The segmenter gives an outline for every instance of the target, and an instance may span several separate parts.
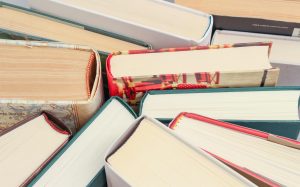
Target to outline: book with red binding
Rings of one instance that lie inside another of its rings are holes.
[[[1,152],[0,173],[1,178],[0,185],[3,186],[27,186],[30,182],[52,159],[66,144],[69,140],[72,134],[70,129],[54,117],[49,113],[41,112],[43,113],[38,113],[0,132],[0,148]]]
[[[171,122],[169,126],[177,135],[198,148],[204,150],[230,167],[237,171],[244,176],[260,186],[297,186],[300,181],[299,175],[300,167],[300,158],[300,142],[283,137],[278,136],[252,129],[243,127],[229,123],[216,120],[195,114],[191,113],[181,113]]]
[[[220,45],[204,46],[198,46],[186,48],[178,48],[154,50],[139,50],[113,53],[108,57],[106,65],[110,95],[121,97],[131,105],[136,107],[144,93],[150,90],[190,89],[207,88],[234,87],[275,86],[278,78],[279,69],[273,68],[270,64],[268,56],[271,49],[271,43],[259,42],[261,43],[247,43]]]

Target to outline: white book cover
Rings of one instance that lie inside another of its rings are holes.
[[[234,31],[221,30],[217,30],[214,34],[212,40],[212,44],[225,44],[234,43],[257,42],[263,42],[270,41],[273,43],[270,55],[270,60],[271,64],[275,67],[280,67],[280,73],[279,78],[277,84],[279,86],[300,86],[300,38],[285,36],[265,34],[254,33]]]
[[[38,0],[29,0],[29,4],[31,8],[49,14],[65,19],[73,21],[99,29],[125,36],[145,42],[151,45],[155,48],[185,47],[199,45],[209,45],[213,22],[213,18],[211,15],[172,3],[161,0],[46,0],[42,1]]]

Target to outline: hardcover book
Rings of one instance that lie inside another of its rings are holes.
[[[1,67],[0,72],[0,106],[1,110],[0,115],[0,131],[24,119],[29,115],[45,110],[50,111],[68,126],[74,132],[82,127],[101,105],[103,101],[103,93],[101,73],[100,60],[99,54],[94,50],[88,47],[82,46],[70,45],[59,43],[37,42],[32,42],[9,40],[0,40],[0,63]]]
[[[300,37],[300,1],[296,0],[253,0],[249,1],[231,0],[221,0],[223,1],[215,0],[176,0],[176,3],[185,6],[195,9],[207,12],[214,15],[214,25],[216,29],[225,30],[231,30],[240,31],[282,35]]]
[[[31,40],[54,41],[73,44],[77,44],[89,46],[95,49],[99,52],[102,61],[103,79],[105,91],[105,97],[108,98],[107,85],[105,66],[105,61],[109,53],[116,51],[143,49],[151,49],[152,47],[144,42],[123,36],[110,32],[98,29],[78,23],[69,21],[32,10],[22,8],[5,3],[0,1],[0,38],[22,40]]]
[[[216,120],[195,114],[191,113],[180,113],[169,126],[173,131],[177,135],[196,147],[209,153],[247,178],[251,180],[259,186],[298,186],[300,181],[300,142],[259,131]]]
[[[157,121],[144,116],[136,120],[128,129],[113,145],[108,151],[105,158],[106,161],[105,166],[108,187],[113,187],[146,186],[155,186],[159,187],[170,186],[178,187],[187,185],[192,187],[195,186],[256,186],[243,177],[212,157],[208,154],[201,150],[197,150],[186,143],[176,136],[165,126]]]
[[[106,65],[110,95],[116,95],[124,99],[133,106],[136,106],[145,92],[151,90],[183,89],[196,88],[244,87],[267,86],[275,86],[279,72],[279,68],[273,68],[270,64],[268,57],[271,47],[270,43],[247,43],[242,44],[235,44],[204,46],[199,46],[188,48],[184,48],[153,50],[120,52],[111,54],[108,58]]]
[[[27,186],[28,184],[43,168],[68,141],[71,135],[69,129],[56,119],[49,113],[45,113],[43,112],[29,117],[0,133],[0,143],[1,155],[0,170],[1,180],[0,182],[1,186]]]
[[[136,116],[132,110],[121,99],[113,97],[105,103],[81,130],[77,133],[74,136],[70,141],[57,155],[41,172],[30,184],[30,186],[91,186],[106,187],[106,181],[104,169],[104,156],[109,146],[120,136],[122,135],[133,122]]]
[[[300,46],[300,38],[294,37],[274,35],[263,34],[244,32],[233,31],[217,30],[214,34],[212,41],[212,44],[221,44],[243,42],[255,42],[272,41],[272,50],[270,54],[270,61],[273,67],[277,67],[280,68],[280,72],[279,77],[277,84],[279,86],[300,86],[300,53],[299,54]]]
[[[155,49],[171,47],[187,47],[201,44],[205,45],[209,45],[213,22],[213,18],[208,14],[171,3],[160,0],[108,0],[88,0],[46,0],[42,1],[38,0],[30,0],[29,3],[30,7],[39,11],[65,19],[78,22],[85,25],[119,34],[125,36],[143,41],[152,45]]]
[[[295,139],[300,139],[299,132],[300,132],[299,109],[300,87],[270,87],[268,88],[231,88],[209,89],[187,90],[153,91],[148,92],[141,101],[140,110],[140,115],[148,115],[161,121],[167,123],[174,119],[180,112],[190,112],[199,114],[213,118],[230,122],[244,126],[266,131],[275,134]]]
[[[26,9],[8,4],[0,1],[0,30],[2,34],[6,34],[7,37],[21,39],[19,38],[34,40],[41,40],[56,41],[66,43],[89,46],[101,52],[101,54],[106,54],[116,51],[138,49],[146,49],[150,47],[146,43],[113,33],[83,25],[75,22],[72,22],[55,17],[32,10]]]

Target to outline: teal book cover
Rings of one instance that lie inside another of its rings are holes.
[[[294,139],[300,139],[300,120],[271,120],[273,119],[267,120],[263,120],[245,119],[241,120],[237,119],[217,119],[220,120],[225,121],[236,124],[242,126],[251,128],[277,135],[283,136]],[[145,101],[151,96],[161,96],[163,95],[172,97],[170,96],[177,94],[192,94],[203,93],[238,92],[249,92],[270,91],[274,92],[279,91],[299,91],[298,103],[294,103],[296,111],[298,105],[298,110],[299,112],[299,107],[300,87],[257,87],[255,88],[229,88],[207,89],[181,90],[173,90],[151,91],[146,94],[145,95],[142,100],[139,110],[140,115],[144,114],[149,115],[145,109]],[[169,117],[160,117],[156,118],[165,124],[168,124],[174,119]],[[166,116],[167,110],[165,106],[163,109],[159,106],[164,105],[160,102],[161,105],[157,105],[154,110],[158,111],[161,109]],[[165,98],[167,99],[162,102],[165,104],[168,102],[168,97]],[[182,106],[176,106],[179,108]],[[199,97],[200,100],[200,94]]]
[[[81,185],[106,187],[106,180],[104,168],[104,154],[110,145],[130,126],[137,117],[130,107],[119,98],[113,97],[107,101],[89,121],[65,146],[49,163],[32,181],[29,186],[43,186],[50,183],[54,185],[69,185],[76,184]],[[74,155],[74,150],[75,150],[82,150]],[[77,175],[82,177],[79,178],[73,177]],[[81,147],[77,148],[80,143]]]

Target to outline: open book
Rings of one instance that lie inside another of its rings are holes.
[[[299,186],[300,180],[300,142],[259,131],[216,120],[195,114],[191,113],[183,113],[178,115],[170,125],[170,127],[173,131],[177,135],[199,149],[209,153],[232,168],[253,181],[255,183],[260,186],[287,186],[294,187]]]
[[[221,44],[243,42],[255,42],[272,41],[272,50],[270,54],[270,61],[273,67],[279,67],[280,71],[279,78],[277,84],[279,86],[300,86],[300,53],[299,54],[300,46],[300,38],[295,37],[274,35],[262,34],[245,32],[231,31],[221,30],[217,30],[214,34],[212,41],[212,44]]]
[[[190,9],[171,3],[165,2],[161,0],[103,0],[42,0],[29,0],[30,7],[49,14],[96,28],[105,30],[125,36],[143,41],[150,44],[155,48],[177,47],[192,46],[201,44],[205,45],[209,43],[212,29],[213,21],[212,17],[208,14]]]
[[[121,50],[141,49],[145,49],[148,47],[142,42],[118,35],[101,30],[88,27],[63,20],[45,15],[29,9],[24,9],[0,2],[0,15],[1,19],[0,24],[0,33],[4,33],[10,36],[20,38],[39,40],[47,40],[56,41],[73,44],[87,45],[99,51],[108,53]]]
[[[0,129],[5,128],[21,120],[30,114],[44,110],[52,111],[60,119],[74,131],[82,126],[95,112],[101,104],[103,100],[103,94],[100,63],[100,57],[96,51],[88,47],[44,42],[33,42],[6,40],[0,40],[0,62],[1,66],[0,73],[0,96],[1,100],[0,105],[1,110],[0,117]]]
[[[51,115],[47,113],[43,113],[32,116],[4,131],[0,132],[0,148],[1,152],[0,173],[1,178],[0,185],[3,186],[26,186],[43,168],[68,141],[71,134],[67,127],[57,120]]]
[[[105,103],[102,107],[89,121],[71,140],[65,147],[47,166],[33,181],[30,185],[37,186],[88,186],[86,185],[105,187],[106,183],[104,169],[104,155],[111,144],[132,124],[135,119],[135,115],[131,110],[121,99],[113,97]]]
[[[141,117],[133,123],[133,124],[114,144],[109,150],[106,156],[106,163],[105,167],[107,179],[108,187],[113,187],[146,186],[151,186],[162,187],[169,186],[178,187],[187,185],[191,187],[195,186],[255,186],[235,172],[219,162],[208,154],[201,150],[197,150],[174,135],[169,129],[159,122],[147,117]]]
[[[130,51],[111,54],[107,60],[107,70],[109,90],[111,95],[116,95],[123,98],[132,105],[136,105],[140,100],[144,93],[150,90],[202,88],[237,87],[275,86],[279,73],[279,69],[273,68],[270,64],[268,57],[270,50],[271,43],[245,43],[243,44],[213,45],[211,46],[200,46],[188,48],[169,49],[138,51]]]
[[[207,12],[214,15],[214,27],[218,29],[225,30],[232,30],[250,32],[254,32],[270,34],[274,34],[292,36],[300,37],[300,0],[252,0],[248,1],[234,0],[176,0],[176,3],[185,6],[195,9]]]

